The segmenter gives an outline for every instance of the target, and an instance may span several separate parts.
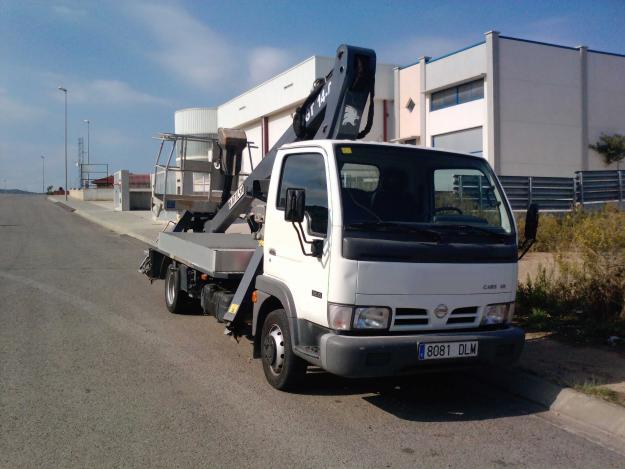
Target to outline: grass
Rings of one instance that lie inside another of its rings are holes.
[[[610,402],[618,404],[623,404],[623,398],[620,394],[615,391],[608,388],[603,387],[594,380],[584,382],[583,384],[578,384],[573,387],[576,390],[590,396],[599,398],[604,400]]]

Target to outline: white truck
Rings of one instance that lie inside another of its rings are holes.
[[[518,239],[512,210],[494,173],[484,158],[408,145],[365,142],[344,137],[362,135],[359,124],[368,97],[372,99],[375,56],[371,50],[340,46],[334,71],[318,84],[295,118],[294,135],[287,135],[234,193],[223,196],[223,208],[216,214],[187,214],[172,233],[161,233],[156,247],[150,249],[141,269],[152,279],[165,278],[165,301],[171,312],[183,313],[196,306],[226,323],[228,333],[251,339],[255,357],[261,358],[266,378],[274,388],[289,389],[302,378],[310,364],[344,377],[386,376],[447,367],[510,364],[518,359],[524,344],[524,331],[511,325],[517,282]],[[220,142],[224,152],[222,167],[231,168],[246,137],[239,131],[220,130]],[[309,103],[317,103],[326,89],[326,106],[313,131],[332,138],[304,138],[316,116]],[[242,214],[248,219],[251,234],[225,234],[225,227]],[[520,247],[526,249],[536,233],[537,211],[533,206],[526,220],[526,240]],[[340,72],[346,76],[332,106],[328,107]],[[206,222],[203,231],[197,230],[198,220]],[[350,124],[356,129],[346,133]],[[184,230],[195,226],[196,232]]]

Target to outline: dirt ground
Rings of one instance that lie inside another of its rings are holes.
[[[574,388],[578,390],[625,406],[625,347],[601,346],[576,346],[563,343],[549,336],[549,333],[527,333],[525,348],[520,361],[519,366],[527,371],[558,384]]]
[[[526,282],[528,275],[533,279],[537,274],[541,265],[547,268],[548,270],[555,265],[555,258],[552,253],[542,252],[528,252],[518,264],[518,278],[519,282]]]

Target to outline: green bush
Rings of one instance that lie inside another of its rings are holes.
[[[555,254],[556,265],[551,270],[541,267],[535,277],[519,284],[517,299],[518,318],[529,328],[540,330],[551,327],[557,329],[568,328],[579,335],[590,336],[621,335],[625,333],[625,214],[614,207],[608,206],[598,212],[588,212],[577,211],[560,219],[541,217],[538,237],[549,235],[542,241],[542,246]]]

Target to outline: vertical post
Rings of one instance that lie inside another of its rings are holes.
[[[385,98],[383,101],[383,141],[386,142],[388,141],[388,122],[387,105],[387,101]],[[370,106],[374,106],[374,102],[370,102]]]
[[[585,201],[584,194],[583,171],[579,171],[578,173],[577,171],[578,179],[579,200],[579,201],[582,205],[582,207]]]
[[[423,146],[431,146],[431,141],[427,141],[427,93],[426,70],[427,64],[430,59],[430,56],[423,56],[419,58],[418,66],[419,68],[419,79],[420,83],[418,108],[419,114],[419,144]]]
[[[623,200],[623,181],[622,172],[619,170],[617,170],[618,181],[619,193],[619,202],[622,202]]]
[[[497,175],[501,175],[501,153],[500,149],[501,145],[500,136],[500,95],[499,50],[499,32],[495,31],[490,31],[485,34],[486,38],[487,66],[486,86],[487,108],[487,157],[494,170]]]
[[[588,48],[585,46],[578,46],[580,61],[580,123],[581,131],[580,135],[581,157],[581,167],[583,171],[589,170],[589,152],[588,129],[588,64],[587,54]]]
[[[67,152],[68,147],[67,142],[68,135],[67,128],[67,94],[68,90],[66,88],[59,86],[58,89],[64,93],[65,103],[65,186],[64,190],[65,194],[65,200],[68,201],[68,178],[67,157],[68,159]]]
[[[480,175],[478,175],[479,193],[479,205],[480,213],[483,209],[483,193],[482,180],[482,176]]]
[[[87,139],[87,164],[91,163],[90,162],[90,120],[86,119],[84,121],[87,125],[88,134]]]
[[[42,165],[42,194],[45,194],[45,159],[44,155],[41,155]]]
[[[533,178],[534,177],[530,176],[528,178],[528,200],[527,207],[529,208],[533,201]]]
[[[394,114],[394,129],[393,138],[397,140],[400,136],[400,122],[399,118],[400,110],[400,87],[399,83],[400,71],[400,67],[394,67],[393,72],[394,88],[393,86],[394,94],[393,96],[394,100],[393,112]]]

